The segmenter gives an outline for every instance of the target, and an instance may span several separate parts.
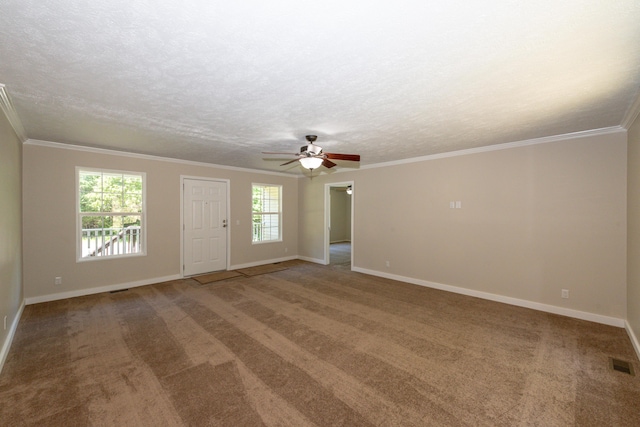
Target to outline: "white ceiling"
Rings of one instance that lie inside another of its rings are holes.
[[[244,0],[240,1],[181,0],[0,0],[0,75],[28,138],[264,170],[299,172],[299,166],[280,167],[281,160],[269,160],[261,151],[298,151],[306,134],[317,134],[325,151],[362,154],[362,165],[621,125],[635,104],[640,88],[640,0],[559,0],[359,1]]]

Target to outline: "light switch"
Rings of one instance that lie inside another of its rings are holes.
[[[453,201],[450,202],[450,207],[451,209],[455,208],[455,202]]]
[[[461,201],[456,201],[455,206],[458,209],[462,208],[461,207]]]

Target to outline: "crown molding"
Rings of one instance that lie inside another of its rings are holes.
[[[19,139],[23,143],[27,140],[26,133],[17,113],[6,90],[6,86],[4,84],[0,84],[0,106],[6,117]]]
[[[628,109],[622,121],[621,126],[628,130],[634,122],[640,113],[640,91],[639,91],[634,101]]]
[[[621,126],[610,127],[550,136],[532,139],[473,148],[442,153],[399,160],[360,166],[359,170],[399,165],[418,162],[461,156],[480,153],[488,152],[548,143],[557,142],[586,137],[612,134],[626,131],[628,130]]]
[[[122,151],[100,148],[82,146],[70,144],[31,139],[24,141],[24,145],[35,146],[85,152],[108,155],[114,155],[124,157],[173,163],[191,166],[205,167],[235,171],[295,178],[296,175],[278,172],[222,165],[200,162],[178,159]]]
[[[473,148],[417,157],[367,165],[362,165],[357,168],[349,168],[333,171],[332,174],[399,165],[412,163],[467,155],[549,143],[593,136],[605,135],[628,131],[626,127],[620,126],[610,127],[576,132],[545,137]],[[121,151],[40,140],[28,139],[23,144],[38,146],[113,155],[142,159],[153,160],[188,165],[214,168],[244,172],[296,178],[301,179],[308,178],[306,174],[292,173],[287,173],[229,166],[149,155]],[[640,106],[640,97],[634,104]],[[327,174],[321,172],[318,176]]]

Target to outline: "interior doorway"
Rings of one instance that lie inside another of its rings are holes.
[[[325,264],[338,265],[348,265],[352,270],[354,249],[353,229],[354,207],[354,184],[352,180],[347,182],[325,184]]]

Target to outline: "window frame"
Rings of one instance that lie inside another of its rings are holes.
[[[251,219],[250,223],[251,229],[251,244],[264,244],[282,242],[283,240],[283,200],[283,186],[279,184],[253,183],[251,185]],[[257,213],[253,211],[253,193],[255,187],[277,187],[279,196],[278,199],[278,212],[264,212],[264,211]],[[255,214],[268,215],[278,214],[278,235],[277,239],[262,240],[254,241],[254,232],[253,228],[254,226],[253,217]]]
[[[76,262],[81,262],[118,259],[145,256],[147,255],[146,198],[146,172],[101,168],[76,166],[75,171],[75,187],[76,247]],[[111,174],[140,176],[142,180],[142,192],[141,213],[123,212],[81,212],[80,199],[80,176],[81,172],[92,172],[104,174]],[[102,216],[140,216],[140,251],[133,253],[116,254],[86,257],[82,256],[82,217],[87,215]]]

